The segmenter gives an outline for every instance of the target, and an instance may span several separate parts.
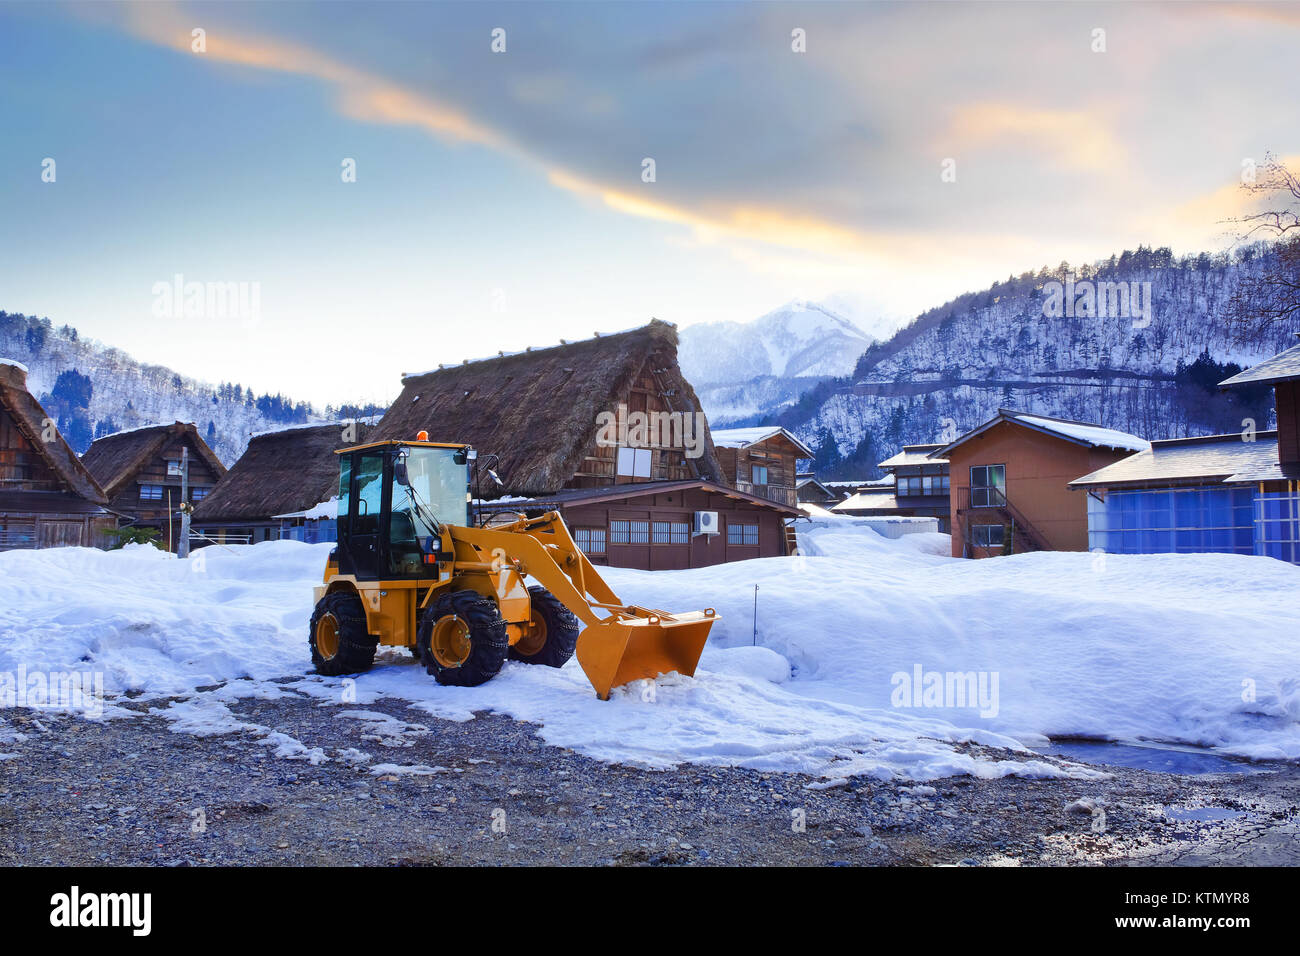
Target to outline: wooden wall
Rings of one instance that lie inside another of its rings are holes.
[[[680,569],[707,566],[751,558],[779,556],[786,554],[784,522],[780,512],[699,489],[664,494],[633,496],[621,500],[566,506],[561,512],[569,528],[603,528],[606,532],[606,555],[588,553],[593,564],[654,570]],[[681,544],[613,544],[610,539],[610,522],[617,519],[686,522],[692,531],[695,511],[715,511],[719,512],[720,534],[708,536],[690,534],[688,542]],[[751,546],[728,543],[727,529],[730,524],[758,526],[758,544]]]
[[[109,506],[112,510],[135,517],[138,524],[158,527],[162,532],[162,541],[169,550],[175,550],[179,533],[179,507],[181,503],[181,479],[179,475],[169,476],[167,472],[167,460],[180,461],[183,447],[189,446],[189,484],[191,489],[198,487],[214,488],[220,478],[198,453],[191,436],[186,434],[171,439],[124,484]],[[141,487],[145,484],[163,485],[163,499],[157,500],[140,498]],[[171,535],[168,541],[168,519],[171,515]]]
[[[724,480],[739,490],[790,505],[796,505],[797,453],[789,441],[777,435],[743,448],[718,447],[716,451],[724,473]],[[753,481],[753,466],[765,466],[768,470],[768,481],[766,485],[755,485]]]
[[[618,447],[600,446],[594,437],[585,456],[574,476],[564,487],[569,488],[583,488],[658,480],[675,480],[699,477],[686,459],[683,448],[650,448],[651,465],[649,478],[617,475]],[[681,411],[669,407],[669,401],[663,396],[651,370],[655,359],[653,355],[643,366],[641,371],[624,394],[615,397],[607,411],[617,415],[619,402],[625,404],[627,417],[636,412],[647,413]],[[699,435],[698,440],[702,450],[705,436]],[[702,457],[693,460],[697,464],[703,461]]]
[[[1293,464],[1300,463],[1300,381],[1278,382],[1275,387],[1275,398],[1280,462]]]
[[[0,406],[0,491],[58,491],[64,489],[57,474],[48,464],[39,451],[19,429],[11,416],[4,408]]]

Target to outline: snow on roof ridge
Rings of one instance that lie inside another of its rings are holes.
[[[356,422],[364,424],[374,424],[367,419],[376,419],[381,416],[368,416],[363,418],[353,419],[324,420],[292,425],[286,427],[262,430],[257,432],[250,433],[250,438],[257,438],[291,431],[328,426],[345,426]]]
[[[809,447],[791,431],[783,426],[746,426],[737,428],[719,429],[710,429],[710,434],[716,446],[727,447],[743,447],[754,444],[778,434],[783,434],[799,447],[811,452]]]
[[[23,363],[17,360],[3,357],[0,357],[0,365],[4,365],[14,367],[26,373],[30,372],[29,367]]]
[[[1135,435],[1105,426],[1038,415],[1032,413],[1014,412],[1009,415],[1017,420],[1032,424],[1040,424],[1052,431],[1097,446],[1143,451],[1150,448],[1150,442]]]
[[[612,332],[596,332],[589,338],[570,340],[561,339],[557,344],[540,346],[529,346],[522,350],[510,351],[500,351],[495,355],[464,359],[460,362],[444,363],[435,368],[419,372],[403,372],[400,379],[404,382],[410,379],[421,378],[446,369],[460,367],[512,356],[547,351],[629,333],[646,328],[656,320],[675,328],[675,323],[652,318],[650,322]]]
[[[121,429],[101,436],[94,441],[99,441],[104,439],[146,430],[158,428],[167,428],[174,424],[187,425],[193,426],[197,429],[196,423],[192,421],[183,421],[179,419],[175,419],[171,422],[153,422],[145,423],[130,427]]]

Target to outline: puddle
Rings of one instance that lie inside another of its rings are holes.
[[[1035,748],[1038,752],[1076,761],[1081,763],[1117,766],[1182,775],[1200,775],[1220,773],[1253,774],[1273,772],[1266,766],[1226,758],[1202,749],[1172,746],[1138,745],[1091,741],[1076,741],[1060,740],[1042,748]]]
[[[1231,820],[1240,818],[1246,815],[1244,811],[1240,811],[1219,807],[1199,807],[1193,808],[1166,806],[1163,810],[1164,816],[1170,820],[1184,822],[1214,822]]]

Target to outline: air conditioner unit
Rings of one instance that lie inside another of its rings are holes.
[[[717,511],[700,511],[694,513],[694,533],[697,535],[714,535],[719,533],[719,520]]]

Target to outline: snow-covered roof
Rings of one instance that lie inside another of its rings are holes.
[[[816,454],[810,449],[791,432],[781,426],[758,426],[752,427],[725,429],[710,429],[715,447],[736,448],[745,448],[782,434],[802,453],[802,457],[812,458]]]
[[[952,450],[999,424],[1008,422],[1086,446],[1138,452],[1148,449],[1151,443],[1135,435],[1095,424],[1029,414],[1007,409],[998,409],[998,415],[932,453],[935,459],[950,457]]]
[[[1272,384],[1300,379],[1300,345],[1296,345],[1266,360],[1219,383],[1223,387],[1249,384],[1258,385]]]
[[[311,508],[300,511],[291,512],[271,516],[275,519],[288,519],[301,518],[305,520],[337,519],[337,507],[338,499],[336,495],[327,500],[320,502]]]
[[[879,479],[870,479],[823,480],[823,484],[831,488],[854,490],[858,488],[874,485],[893,484],[894,478],[892,474]]]
[[[0,357],[0,365],[10,366],[18,369],[25,373],[30,371],[26,365],[16,360],[2,357]]]
[[[837,513],[842,513],[862,509],[887,509],[892,510],[898,507],[896,498],[893,492],[883,491],[873,491],[871,492],[860,492],[833,506],[831,510]]]
[[[1146,449],[1070,482],[1072,488],[1101,488],[1128,485],[1171,485],[1193,483],[1246,482],[1287,478],[1278,462],[1278,440],[1276,431],[1256,432],[1253,441],[1245,441],[1240,434],[1221,435],[1157,441]]]
[[[1024,414],[1015,416],[1019,421],[1081,441],[1096,447],[1103,447],[1141,451],[1150,448],[1149,442],[1137,436],[1117,430],[1089,424],[1059,420]]]
[[[922,444],[904,445],[899,453],[877,464],[882,468],[891,468],[903,466],[946,464],[946,459],[929,457],[933,453],[944,447],[942,443],[936,444]]]
[[[263,430],[251,433],[250,438],[256,438],[268,435],[285,433],[298,430],[318,428],[328,425],[333,425],[341,428],[356,422],[364,424],[373,424],[377,416],[372,416],[367,418],[335,420],[321,420],[284,427]]]
[[[99,440],[147,430],[168,427],[172,424],[189,425],[195,425],[195,422],[187,422],[179,420],[173,420],[173,422],[151,422],[117,430],[117,431],[101,436]]]

